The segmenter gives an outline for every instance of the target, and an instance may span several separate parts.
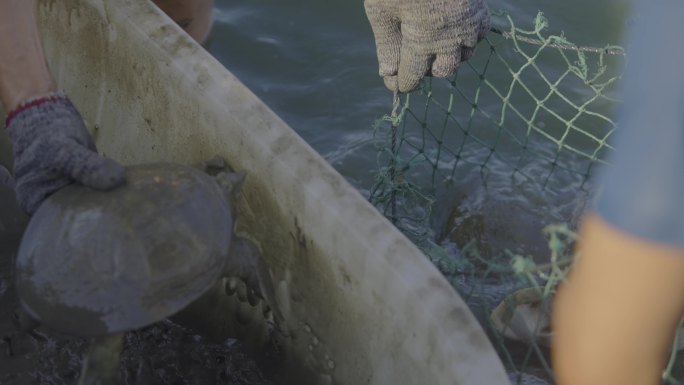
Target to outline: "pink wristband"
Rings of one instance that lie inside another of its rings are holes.
[[[38,106],[45,103],[50,102],[67,99],[66,93],[59,91],[56,92],[51,92],[44,96],[33,98],[28,99],[20,104],[19,106],[12,111],[8,113],[5,122],[5,128],[7,128],[11,122],[12,119],[21,112],[30,108]]]

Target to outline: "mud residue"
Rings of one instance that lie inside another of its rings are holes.
[[[188,329],[183,328],[169,321],[163,321],[148,327],[127,333],[124,338],[124,348],[121,355],[121,369],[122,385],[206,384],[211,385],[274,385],[261,365],[237,340],[229,339],[221,343],[213,343]],[[4,385],[29,385],[40,384],[73,385],[77,383],[84,355],[88,348],[90,340],[61,335],[42,328],[28,333],[17,333],[5,337],[0,344],[0,382]]]
[[[228,339],[220,343],[212,343],[201,336],[168,321],[164,321],[147,328],[126,334],[126,346],[122,354],[122,373],[126,384],[214,384],[237,385],[274,385],[253,357],[247,353],[237,340]]]

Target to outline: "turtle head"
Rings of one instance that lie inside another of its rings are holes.
[[[194,165],[197,168],[214,177],[224,193],[229,202],[233,202],[239,198],[242,186],[246,177],[246,171],[235,172],[233,168],[225,161],[225,159],[217,155],[210,159]]]
[[[231,210],[234,203],[240,196],[242,186],[246,177],[246,173],[244,170],[239,172],[222,171],[215,175],[215,179],[223,191],[227,200],[231,203]]]
[[[231,204],[231,210],[234,210],[234,203],[239,198],[243,183],[246,177],[246,173],[244,170],[239,172],[234,172],[232,168],[228,165],[224,158],[216,156],[204,162],[203,162],[196,166],[201,169],[206,173],[214,177],[217,183],[223,191],[226,199]]]

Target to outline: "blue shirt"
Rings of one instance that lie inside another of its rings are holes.
[[[681,24],[684,17],[684,0],[641,0],[635,8],[637,18],[629,35],[627,51],[629,55],[623,79],[623,95],[625,102],[620,112],[618,126],[613,138],[616,151],[608,161],[614,165],[605,168],[598,183],[603,187],[597,201],[596,210],[607,222],[622,230],[639,237],[671,245],[684,247],[684,40],[684,29]]]

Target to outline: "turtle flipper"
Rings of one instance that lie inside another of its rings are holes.
[[[233,234],[231,242],[230,251],[224,266],[224,277],[238,277],[247,285],[247,292],[245,296],[251,305],[255,305],[254,293],[264,299],[271,309],[276,320],[280,322],[284,320],[276,301],[274,285],[269,271],[257,246],[249,240]],[[223,191],[235,218],[237,215],[235,211],[235,205],[240,196],[241,190],[247,174],[244,170],[235,173],[223,158],[217,156],[205,162],[201,166],[205,172],[213,176]]]
[[[230,252],[224,266],[224,276],[229,277],[237,277],[244,281],[248,289],[255,292],[268,303],[277,321],[283,321],[284,319],[276,301],[275,291],[272,278],[257,246],[252,242],[245,238],[234,236],[231,245]]]
[[[84,361],[78,385],[116,385],[121,384],[120,367],[120,356],[123,346],[123,334],[114,334],[114,335],[99,337],[93,340]]]

